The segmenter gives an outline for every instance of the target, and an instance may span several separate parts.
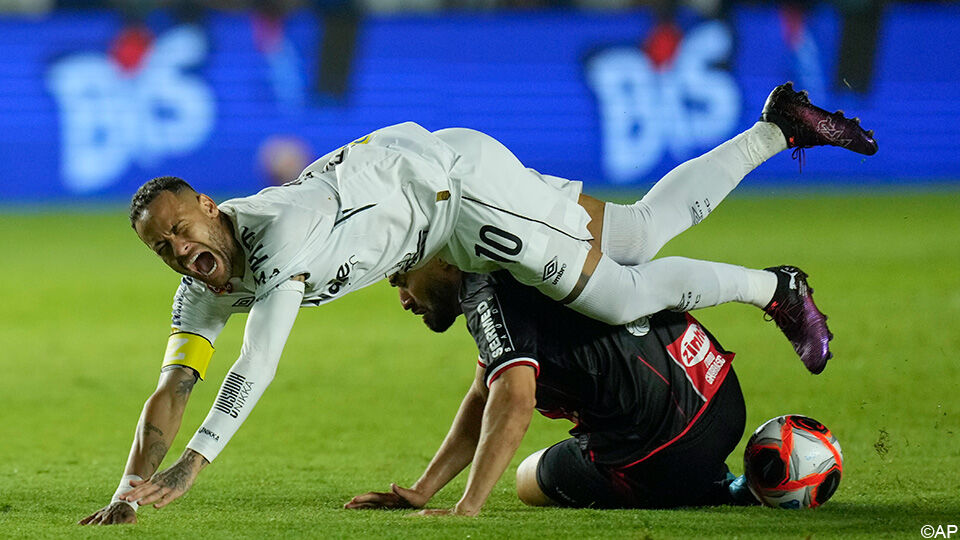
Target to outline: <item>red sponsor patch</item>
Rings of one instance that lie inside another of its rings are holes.
[[[691,315],[685,314],[687,322],[687,327],[681,336],[666,348],[670,356],[686,373],[688,379],[699,394],[706,400],[711,399],[716,392],[729,370],[730,364],[734,357],[734,353],[722,353],[715,346],[704,329],[700,325]]]

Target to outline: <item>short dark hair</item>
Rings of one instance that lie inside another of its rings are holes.
[[[166,191],[176,194],[184,190],[195,191],[187,182],[180,178],[173,176],[164,176],[154,178],[143,184],[132,197],[130,205],[130,220],[131,226],[135,229],[136,222],[141,219],[146,209],[161,192]]]

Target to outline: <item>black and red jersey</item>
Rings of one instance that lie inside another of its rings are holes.
[[[571,431],[594,462],[623,467],[644,460],[690,430],[728,373],[734,354],[723,349],[713,336],[688,313],[662,312],[624,326],[609,326],[562,307],[533,288],[519,284],[506,271],[489,274],[464,274],[459,297],[469,330],[478,345],[480,365],[486,368],[486,382],[488,386],[506,370],[519,365],[530,365],[537,373],[536,399],[539,412],[551,418],[567,418],[577,424]]]

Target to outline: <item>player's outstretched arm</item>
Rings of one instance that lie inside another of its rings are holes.
[[[122,495],[120,499],[141,504],[154,504],[156,508],[162,508],[188,491],[201,470],[218,455],[243,423],[274,377],[284,345],[291,330],[303,298],[304,286],[302,278],[295,278],[282,284],[253,305],[248,317],[240,356],[231,368],[219,390],[216,400],[208,415],[180,458],[174,465],[145,481],[133,483],[134,489]]]
[[[508,466],[528,428],[536,402],[536,379],[534,369],[528,366],[516,366],[505,371],[492,384],[482,418],[482,429],[464,495],[453,509],[423,510],[420,515],[434,515],[451,514],[473,516],[478,514],[493,488]]]
[[[343,506],[348,509],[371,509],[420,508],[428,502],[430,498],[466,467],[473,458],[480,436],[480,431],[487,394],[483,381],[484,373],[483,368],[478,368],[476,378],[462,401],[451,427],[439,449],[422,475],[411,488],[404,488],[392,483],[389,492],[370,492],[354,497]]]
[[[197,378],[196,372],[192,368],[176,367],[162,372],[157,388],[145,403],[138,423],[121,485],[110,504],[81,520],[79,524],[84,525],[136,523],[136,504],[119,500],[119,496],[132,487],[131,483],[137,478],[148,478],[158,469],[179,429],[186,405]]]

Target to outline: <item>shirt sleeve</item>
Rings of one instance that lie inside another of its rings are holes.
[[[189,277],[183,277],[175,295],[172,308],[171,329],[162,365],[163,370],[176,366],[188,367],[194,370],[201,379],[205,379],[205,374],[214,351],[214,344],[230,315],[235,312],[248,310],[253,299],[252,295],[218,295],[207,289],[206,286]]]
[[[304,286],[300,281],[287,280],[268,295],[254,304],[247,321],[240,355],[225,378],[219,391],[215,402],[207,417],[187,446],[213,462],[242,424],[274,378],[281,354],[294,322],[302,301]]]
[[[522,302],[513,302],[509,290],[494,287],[495,279],[488,276],[471,275],[472,283],[465,286],[468,292],[461,302],[467,322],[468,329],[476,342],[479,352],[478,364],[486,370],[485,383],[488,387],[509,368],[525,365],[533,367],[538,377],[540,367],[537,348],[536,329],[533,319],[523,313]]]
[[[183,277],[174,297],[171,316],[171,327],[174,333],[183,332],[194,334],[202,337],[213,344],[221,332],[232,313],[238,311],[248,311],[253,298],[248,293],[246,301],[243,294],[227,295],[219,295],[211,291],[202,283],[190,277]]]

